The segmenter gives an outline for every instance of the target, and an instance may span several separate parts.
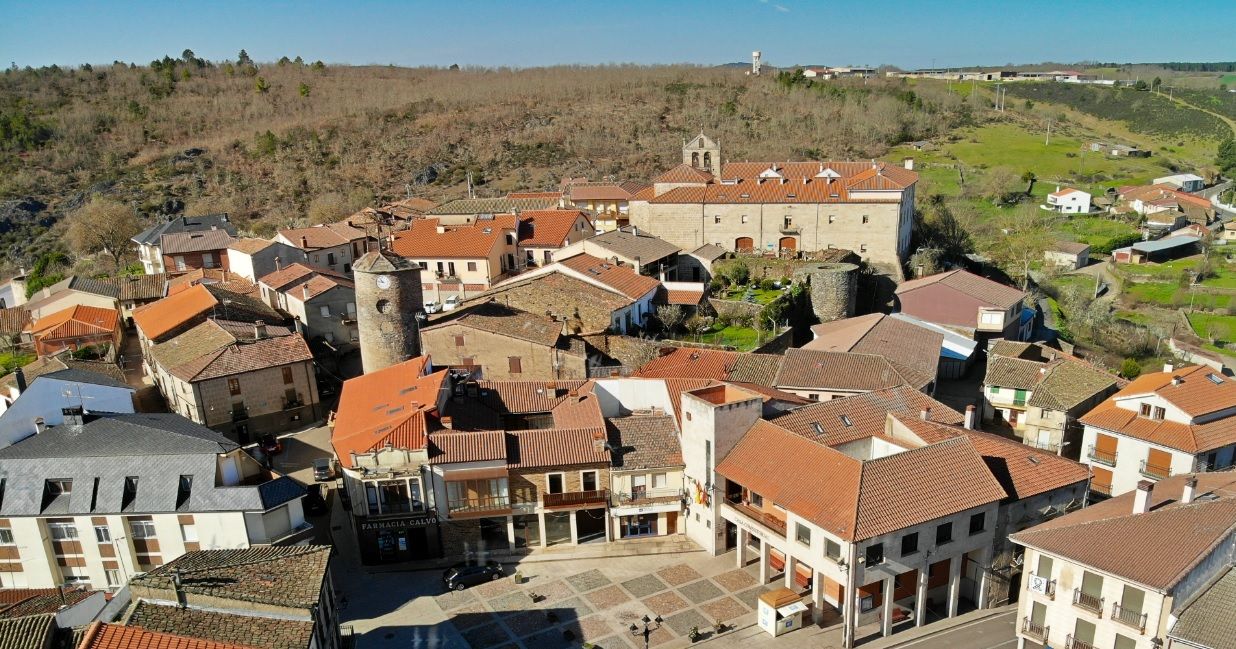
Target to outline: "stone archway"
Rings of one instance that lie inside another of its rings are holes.
[[[703,157],[703,169],[707,171],[712,171],[712,157],[710,152],[704,152]]]
[[[780,250],[797,251],[797,238],[790,236],[780,238],[778,246]]]
[[[752,237],[739,237],[735,239],[734,248],[736,252],[751,252],[754,248],[754,243]]]
[[[691,157],[692,162],[690,166],[698,168],[700,165],[699,152],[692,152]]]

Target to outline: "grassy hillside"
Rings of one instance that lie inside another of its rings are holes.
[[[482,194],[555,186],[559,177],[584,175],[646,178],[678,160],[681,140],[704,129],[723,144],[725,158],[876,157],[900,141],[938,136],[968,118],[963,99],[938,91],[909,92],[894,82],[834,83],[825,88],[784,88],[769,77],[749,77],[737,70],[688,67],[572,67],[520,70],[457,70],[320,66],[286,62],[282,65],[206,64],[196,60],[165,59],[150,66],[113,65],[105,68],[8,71],[0,78],[0,200],[30,197],[48,208],[7,219],[55,221],[90,192],[106,192],[135,205],[146,219],[162,213],[228,211],[246,228],[261,235],[281,226],[341,216],[360,206],[413,193],[431,198],[457,196],[469,171]],[[19,223],[7,228],[0,212],[0,243],[8,248],[10,264],[56,242],[47,236],[31,246],[41,227]]]
[[[1149,135],[1173,137],[1189,137],[1202,140],[1216,140],[1231,135],[1231,130],[1226,123],[1210,114],[1185,107],[1172,101],[1168,97],[1147,91],[1139,91],[1129,88],[1056,83],[1016,83],[1006,85],[1008,96],[1036,101],[1044,101],[1065,105],[1087,114],[1106,120],[1123,122],[1133,131]]]

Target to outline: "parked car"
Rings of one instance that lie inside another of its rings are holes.
[[[259,444],[261,451],[268,457],[272,457],[282,452],[282,443],[275,435],[267,434],[262,437]]]
[[[459,307],[462,301],[458,296],[450,296],[444,301],[442,308],[443,311],[449,311]]]
[[[440,312],[443,308],[441,304],[436,301],[432,300],[424,303],[424,311],[428,314],[432,314]]]
[[[333,458],[318,458],[313,461],[313,471],[315,481],[322,482],[332,480],[335,476],[335,463]]]
[[[501,565],[494,561],[489,561],[483,564],[477,564],[459,563],[443,572],[443,581],[447,589],[461,591],[468,587],[491,581],[497,581],[503,577],[503,570]]]
[[[325,485],[316,483],[309,486],[307,496],[303,499],[303,504],[305,512],[310,515],[321,515],[327,513],[329,510],[326,500],[326,490]]]

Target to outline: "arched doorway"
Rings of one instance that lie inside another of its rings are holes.
[[[779,249],[789,251],[797,251],[797,241],[795,237],[782,237],[779,241]]]
[[[753,239],[750,237],[739,237],[736,238],[734,247],[736,252],[750,252],[754,249]]]
[[[699,152],[692,152],[691,157],[692,162],[691,163],[692,166],[698,168],[699,166]]]
[[[707,171],[712,171],[712,166],[711,153],[706,151],[703,155],[703,169]]]

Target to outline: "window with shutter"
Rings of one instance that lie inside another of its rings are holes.
[[[514,374],[517,373],[522,373],[522,363],[520,357],[508,357],[509,365],[509,372]]]
[[[460,347],[464,346],[465,342],[464,341],[464,335],[456,335],[454,338],[454,342],[455,346]]]

